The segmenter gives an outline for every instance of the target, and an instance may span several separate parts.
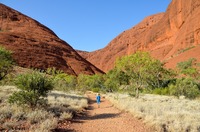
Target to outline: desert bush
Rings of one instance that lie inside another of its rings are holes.
[[[46,119],[42,122],[40,124],[34,125],[30,127],[29,131],[34,132],[48,132],[52,131],[57,127],[58,121],[56,118],[51,118],[49,119],[50,118]]]
[[[24,91],[12,86],[0,86],[0,98],[2,99],[0,103],[0,131],[19,131],[17,130],[36,132],[45,132],[54,131],[58,125],[58,122],[62,120],[68,120],[72,118],[74,114],[74,113],[87,107],[88,103],[87,98],[76,94],[77,93],[71,93],[73,92],[67,94],[63,92],[59,91],[51,91],[51,92],[47,94],[48,104],[46,107],[37,107],[36,109],[32,109],[28,107],[19,107],[19,105],[15,103],[11,105],[6,101],[13,92]]]
[[[170,90],[167,86],[166,88],[157,88],[152,91],[152,94],[165,95],[170,95]]]
[[[27,119],[31,124],[35,124],[39,122],[41,122],[48,118],[53,117],[53,114],[50,113],[44,110],[38,109],[35,110],[27,114]]]
[[[86,75],[80,74],[77,79],[77,89],[80,91],[84,92],[88,90],[92,90],[93,88],[97,88],[103,90],[104,86],[104,82],[103,77],[102,75],[96,75],[98,74],[94,75]]]
[[[59,74],[55,75],[53,80],[54,82],[54,86],[56,90],[66,91],[75,90],[77,84],[77,80],[75,76],[71,75],[68,75],[64,73]]]
[[[49,67],[46,71],[47,74],[55,76],[59,74],[62,74],[64,72],[61,70],[59,70],[54,67],[50,68]]]
[[[8,74],[10,69],[12,69],[13,64],[13,60],[11,54],[11,52],[2,47],[0,47],[0,61],[1,59],[0,64],[0,80],[1,80]]]
[[[188,98],[193,99],[200,95],[200,91],[198,87],[198,85],[193,78],[179,78],[181,79],[177,79],[176,83],[174,85],[170,85],[169,88],[170,94],[173,95],[180,97],[178,96],[184,96]]]
[[[47,119],[43,121],[35,131],[36,132],[40,132],[38,131],[43,132],[47,132],[51,131],[57,127],[58,121],[56,118],[51,118],[53,119]]]
[[[42,105],[46,102],[45,101],[44,97],[46,97],[48,92],[53,89],[53,85],[51,80],[40,73],[36,72],[32,72],[34,73],[29,73],[18,76],[15,82],[15,83],[17,86],[21,91],[15,92],[9,97],[9,102],[11,103],[15,103],[19,105],[27,105],[31,107],[31,108],[35,108],[38,105]]]
[[[0,123],[3,124],[4,123],[6,119],[8,119],[12,117],[12,112],[10,108],[6,106],[1,106],[0,113]]]
[[[26,114],[25,109],[22,108],[17,106],[18,105],[13,105],[11,106],[7,104],[5,103],[7,102],[5,102],[1,104],[0,111],[0,124],[2,124],[7,123],[5,122],[12,120],[10,121],[14,121],[16,122],[21,121],[26,119]]]
[[[196,61],[198,61],[194,58],[191,58],[186,61],[180,62],[177,64],[177,69],[178,67],[179,72],[185,76],[193,77],[194,78],[198,78],[199,74],[199,68],[200,68],[197,62],[196,64]]]
[[[60,117],[60,120],[68,120],[72,119],[73,116],[71,112],[63,112]]]

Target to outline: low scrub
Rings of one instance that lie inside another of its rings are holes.
[[[67,94],[63,92],[55,91],[53,91],[48,94],[47,95],[46,99],[47,99],[49,103],[46,107],[39,108],[39,107],[33,110],[32,108],[22,106],[20,107],[16,104],[9,104],[8,101],[9,95],[12,95],[13,92],[16,92],[20,90],[15,87],[11,86],[0,86],[0,99],[1,97],[0,106],[0,131],[20,131],[43,132],[47,132],[52,131],[57,128],[58,124],[66,120],[71,120],[76,112],[79,111],[88,106],[88,103],[87,98],[79,95],[74,94],[76,93]]]
[[[151,95],[147,94],[145,95],[141,95],[140,98],[133,98],[126,94],[108,94],[107,97],[111,102],[115,104],[115,106],[122,110],[128,111],[134,115],[136,117],[140,119],[142,118],[147,124],[152,126],[155,130],[156,131],[160,131],[167,132],[165,131],[180,132],[186,131],[189,132],[199,132],[200,130],[200,104],[199,100],[178,99],[173,97],[156,95]]]
[[[53,88],[53,84],[51,80],[44,75],[38,72],[31,72],[33,73],[28,73],[20,75],[17,77],[15,82],[16,86],[20,89],[20,91],[14,92],[9,98],[9,103],[15,103],[19,105],[24,105],[28,106],[32,108],[36,108],[36,106],[40,105],[40,106],[45,104],[45,100],[44,97],[46,97],[48,92],[52,90]]]

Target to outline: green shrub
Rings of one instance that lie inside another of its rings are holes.
[[[54,80],[54,83],[56,90],[66,91],[73,90],[75,89],[77,84],[77,80],[75,76],[71,75],[68,75],[64,73],[60,73],[62,74],[58,74],[55,76],[53,82]]]
[[[199,71],[198,73],[199,69],[198,63],[195,62],[198,61],[194,58],[191,58],[186,61],[180,62],[177,64],[177,67],[180,72],[181,73],[185,76],[197,78],[199,75]]]
[[[58,74],[62,74],[64,72],[61,70],[59,70],[54,67],[50,68],[49,67],[46,71],[47,74],[55,76]]]
[[[45,100],[44,97],[46,97],[48,92],[53,89],[53,84],[51,80],[40,73],[36,72],[32,72],[34,73],[28,73],[23,75],[19,75],[16,80],[15,83],[17,86],[21,91],[15,92],[9,97],[9,102],[12,103],[16,103],[19,105],[27,105],[31,107],[31,108],[35,108],[38,105],[43,104],[41,105],[45,104]]]
[[[157,88],[152,91],[153,94],[164,95],[169,95],[170,93],[169,88]]]
[[[11,54],[11,52],[7,50],[2,47],[0,47],[0,80],[1,80],[8,74],[10,69],[12,69],[13,64],[13,60]]]
[[[94,88],[98,88],[99,90],[104,88],[104,84],[102,83],[104,83],[103,76],[101,75],[96,75],[98,74],[92,75],[86,75],[80,74],[77,79],[77,89],[80,91],[84,92],[88,90],[92,90]]]
[[[92,91],[98,93],[96,92],[100,92],[100,88],[93,88],[91,89]]]
[[[16,75],[11,72],[9,73],[1,80],[0,81],[0,85],[5,86],[5,85],[9,86],[13,86],[14,84],[14,82]]]
[[[199,96],[200,95],[200,91],[198,87],[198,85],[194,80],[193,78],[180,78],[182,79],[177,79],[176,83],[169,86],[171,96],[172,95],[174,95],[179,97],[180,96],[184,96],[188,98],[193,99]]]

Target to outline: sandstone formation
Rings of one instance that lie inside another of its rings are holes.
[[[30,68],[46,69],[49,67],[55,67],[69,74],[76,75],[80,74],[80,73],[84,74],[88,74],[103,73],[102,71],[97,68],[89,62],[81,57],[70,45],[56,36],[54,32],[43,25],[27,16],[23,15],[23,14],[8,7],[0,3],[0,46],[4,46],[5,48],[10,50],[13,52],[13,56],[15,60],[18,65],[23,67]]]
[[[200,54],[198,53],[200,50],[200,0],[172,0],[165,13],[162,13],[150,16],[146,18],[140,23],[132,28],[123,32],[109,43],[105,48],[92,52],[79,52],[82,56],[102,70],[107,71],[113,68],[116,58],[126,55],[132,54],[136,51],[140,50],[144,51],[148,51],[154,57],[166,63],[165,66],[169,68],[174,68],[178,62],[186,60],[190,58],[196,58],[199,63],[200,61]]]

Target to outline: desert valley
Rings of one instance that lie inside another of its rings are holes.
[[[152,132],[156,131],[163,132],[200,132],[200,126],[200,33],[200,0],[172,0],[165,12],[148,16],[141,22],[129,29],[121,33],[110,41],[106,47],[91,52],[75,49],[56,35],[53,31],[41,23],[24,14],[1,3],[0,4],[0,131],[17,131],[46,132],[50,131],[55,132],[74,131],[89,132],[91,131],[112,132],[114,127],[116,131],[141,132]],[[100,108],[96,103],[96,94],[100,92],[101,98]]]

